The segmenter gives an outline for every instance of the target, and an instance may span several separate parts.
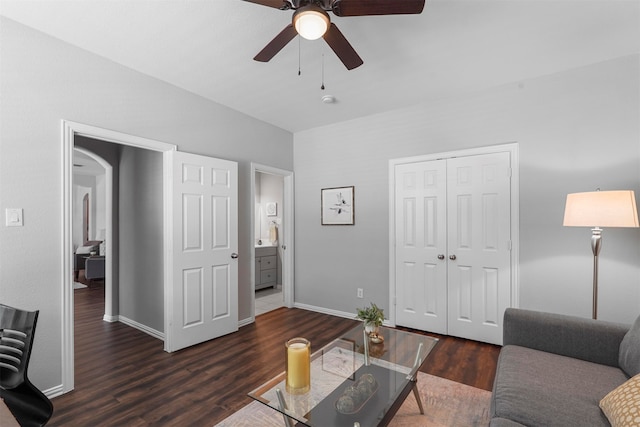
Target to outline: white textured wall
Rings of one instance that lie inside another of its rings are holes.
[[[250,255],[253,240],[250,234],[250,161],[288,170],[293,170],[292,134],[288,132],[91,54],[4,18],[0,19],[0,212],[9,207],[23,207],[25,224],[22,228],[0,227],[0,299],[3,303],[27,309],[40,309],[40,317],[29,375],[39,388],[48,389],[61,384],[62,266],[62,159],[61,120],[69,120],[177,145],[183,151],[231,160],[239,162],[239,319],[251,317]]]
[[[592,261],[589,229],[562,227],[566,193],[604,189],[633,189],[640,199],[640,58],[636,55],[512,84],[456,99],[426,102],[422,105],[297,133],[294,145],[296,221],[296,302],[346,312],[373,301],[389,308],[388,159],[398,158],[513,142],[518,142],[520,149],[520,307],[591,317]],[[630,323],[640,312],[640,229],[607,229],[604,234],[600,265],[600,318]],[[319,204],[321,188],[355,185],[355,226],[321,226]],[[355,298],[358,286],[364,288],[364,300]]]

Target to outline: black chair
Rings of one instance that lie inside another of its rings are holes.
[[[0,395],[11,412],[21,426],[42,426],[47,423],[53,412],[53,406],[50,400],[30,382],[27,376],[27,370],[34,338],[34,334],[39,311],[28,312],[0,304]]]

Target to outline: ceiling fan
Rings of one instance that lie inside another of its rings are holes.
[[[307,39],[314,40],[323,37],[327,43],[346,67],[350,70],[362,65],[363,61],[335,24],[331,23],[328,12],[331,11],[334,15],[342,17],[353,16],[407,14],[420,14],[424,8],[425,0],[244,0],[249,2],[284,10],[294,10],[292,23],[285,28],[255,56],[254,60],[262,62],[268,62],[298,34]]]

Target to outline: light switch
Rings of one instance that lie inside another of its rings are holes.
[[[6,226],[9,227],[19,226],[23,226],[23,208],[6,208]]]

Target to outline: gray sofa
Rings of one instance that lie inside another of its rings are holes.
[[[500,352],[491,401],[491,427],[518,426],[557,426],[565,427],[610,426],[609,422],[599,407],[600,400],[609,392],[640,372],[640,316],[632,326],[582,318],[517,309],[507,309],[504,318],[504,346]]]

